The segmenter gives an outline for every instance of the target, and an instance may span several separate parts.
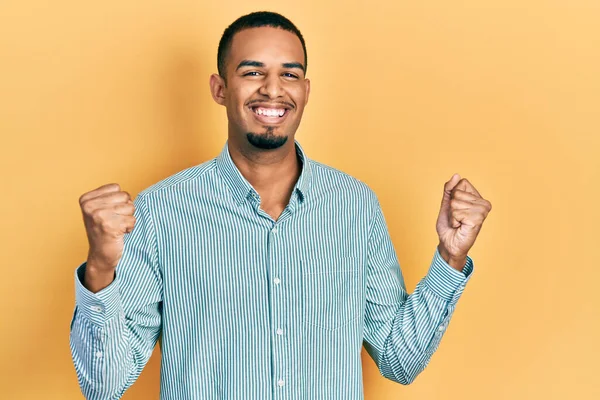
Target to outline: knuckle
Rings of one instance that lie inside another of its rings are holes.
[[[115,196],[115,200],[120,203],[127,203],[127,202],[129,198],[129,194],[127,192],[119,191]]]
[[[455,197],[459,198],[460,199],[470,199],[470,197],[468,193],[462,190],[456,190]]]
[[[84,215],[89,215],[92,213],[92,209],[90,204],[88,201],[84,201],[81,205],[82,213],[83,211]]]
[[[118,191],[116,192],[112,192],[106,195],[105,199],[107,203],[109,203],[113,205],[125,202],[125,196],[122,192]]]
[[[108,222],[103,213],[102,210],[96,210],[91,213],[91,218],[94,224],[100,227],[101,228],[105,228],[105,227]]]
[[[106,219],[101,219],[99,222],[99,224],[103,231],[107,232],[112,230],[112,225],[110,221]]]
[[[126,203],[121,207],[119,209],[123,215],[128,216],[132,216],[134,212],[133,207],[129,204]]]

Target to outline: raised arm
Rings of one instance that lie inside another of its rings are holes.
[[[474,193],[466,194],[463,189],[474,190],[456,174],[445,186],[437,229],[440,240],[427,274],[417,285],[413,293],[408,295],[395,251],[393,247],[379,203],[375,206],[370,226],[367,274],[367,299],[365,321],[364,346],[374,360],[383,376],[403,384],[410,384],[427,365],[439,344],[466,284],[470,278],[473,270],[473,261],[467,254],[491,206],[477,194],[481,200],[477,200]]]
[[[88,261],[78,268],[75,275],[76,305],[71,327],[70,343],[73,360],[82,392],[87,399],[119,399],[126,389],[134,383],[150,357],[160,332],[161,325],[162,277],[158,263],[156,235],[150,213],[143,197],[138,197],[133,203],[126,192],[122,192],[117,184],[103,186],[82,196],[80,200],[90,247]]]

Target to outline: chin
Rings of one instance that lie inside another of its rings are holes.
[[[288,136],[274,134],[272,129],[268,126],[266,131],[261,133],[251,132],[247,132],[246,135],[247,140],[253,147],[265,150],[271,150],[279,148],[286,144],[288,140]]]

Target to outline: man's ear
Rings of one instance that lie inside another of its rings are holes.
[[[210,86],[211,94],[215,102],[221,105],[225,105],[225,95],[226,87],[225,80],[220,75],[216,74],[211,74],[209,84]]]
[[[305,105],[306,106],[308,102],[310,91],[310,81],[309,79],[305,79],[305,88],[306,92]]]

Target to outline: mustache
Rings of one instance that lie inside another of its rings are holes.
[[[293,103],[285,101],[277,101],[273,102],[260,99],[255,99],[257,100],[251,100],[245,105],[250,106],[252,106],[252,104],[260,103],[279,104],[287,106],[293,109],[295,108],[295,105]]]

